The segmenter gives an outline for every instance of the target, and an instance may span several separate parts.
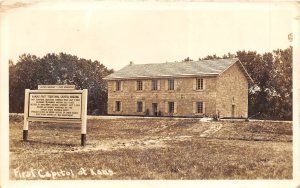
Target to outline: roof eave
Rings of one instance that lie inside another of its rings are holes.
[[[239,59],[238,61],[242,68],[244,72],[245,73],[248,80],[249,81],[252,83],[254,83],[253,79],[251,77],[243,65]]]
[[[218,75],[221,75],[222,74],[226,71],[236,63],[238,62],[241,67],[242,67],[242,71],[245,73],[247,80],[253,83],[254,83],[253,79],[251,78],[249,74],[245,68],[242,64],[240,60],[238,58],[236,61],[229,66]]]
[[[207,74],[197,74],[181,75],[171,75],[155,76],[148,76],[132,77],[122,77],[106,78],[102,78],[105,80],[127,80],[144,79],[161,79],[172,78],[176,78],[193,77],[214,77],[220,75],[217,73],[209,73],[211,74],[205,73]]]

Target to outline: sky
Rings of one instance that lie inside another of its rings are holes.
[[[2,13],[1,20],[1,34],[5,39],[2,43],[7,58],[17,62],[18,56],[24,53],[29,53],[41,57],[48,53],[55,53],[64,52],[83,58],[99,61],[109,68],[118,70],[132,61],[136,64],[153,63],[159,63],[183,60],[187,57],[196,60],[200,57],[216,54],[220,56],[229,52],[234,53],[239,50],[254,50],[261,53],[268,52],[278,48],[285,49],[291,45],[287,35],[292,32],[293,9],[291,4],[277,3],[258,4],[250,3],[186,3],[182,2],[168,3],[157,3],[153,2],[143,3],[104,3],[92,1],[86,3],[80,2],[71,4],[66,2],[62,3],[53,3],[44,1]]]

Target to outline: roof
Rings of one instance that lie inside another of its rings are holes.
[[[229,59],[217,59],[196,61],[186,62],[172,62],[148,64],[130,64],[119,70],[111,74],[103,79],[110,80],[127,79],[150,78],[178,77],[199,76],[217,76],[221,74],[234,64],[239,63],[248,80],[252,81],[249,75],[241,63],[238,58],[233,58]]]

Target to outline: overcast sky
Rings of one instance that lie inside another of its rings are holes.
[[[274,3],[270,4],[260,4],[246,3],[240,4],[234,3],[218,4],[210,3],[206,4],[200,3],[117,3],[113,4],[107,3],[70,3],[51,3],[44,2],[6,12],[2,15],[1,26],[1,33],[5,38],[4,44],[8,58],[16,62],[21,53],[30,53],[41,57],[48,53],[56,53],[63,52],[87,59],[98,60],[109,68],[119,69],[133,61],[137,63],[159,63],[169,61],[179,61],[187,57],[194,59],[208,55],[216,54],[220,56],[228,52],[234,53],[239,50],[255,50],[259,52],[266,52],[280,48],[284,49],[291,45],[288,39],[288,34],[292,32],[292,26],[293,12],[290,5]]]

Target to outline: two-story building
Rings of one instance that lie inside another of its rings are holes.
[[[251,78],[241,63],[236,57],[232,59],[219,59],[198,61],[186,62],[178,62],[154,64],[135,64],[131,63],[120,70],[113,73],[105,78],[108,83],[108,114],[113,115],[151,115],[155,116],[159,115],[164,116],[210,116],[217,115],[220,117],[248,117],[248,84]]]

